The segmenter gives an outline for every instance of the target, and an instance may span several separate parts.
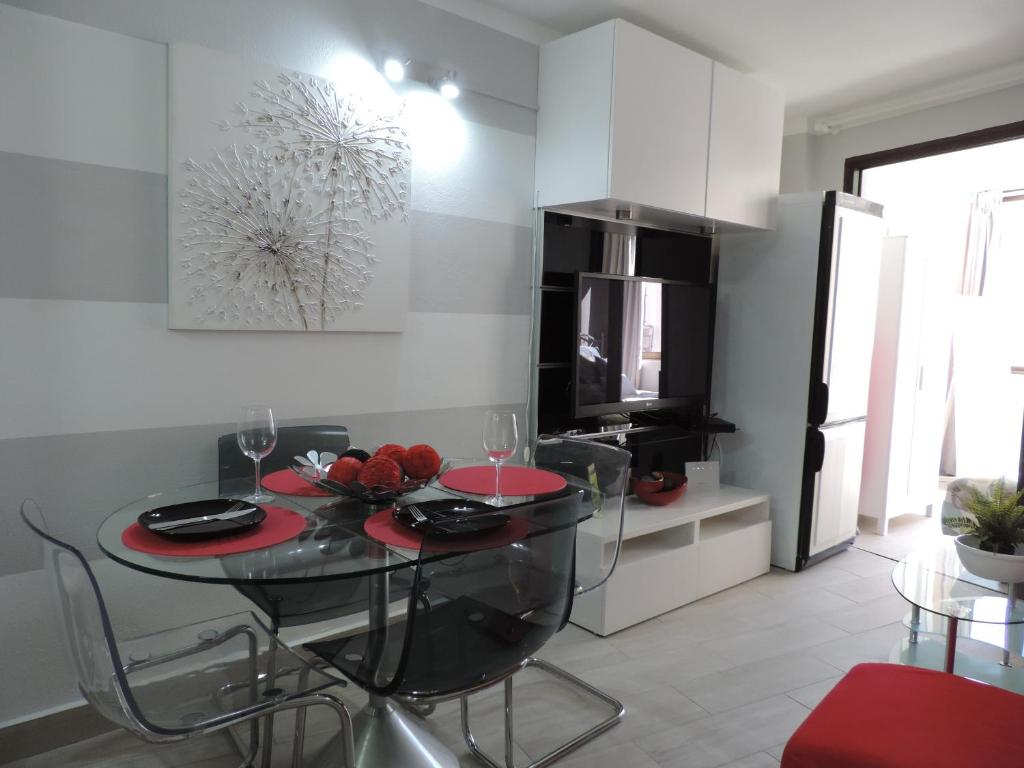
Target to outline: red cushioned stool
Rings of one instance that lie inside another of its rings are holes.
[[[974,766],[989,768],[1022,768],[1024,755],[1020,733],[1024,718],[1024,696],[946,673],[893,664],[861,664],[854,667],[818,705],[787,743],[781,762],[782,768],[963,768]]]

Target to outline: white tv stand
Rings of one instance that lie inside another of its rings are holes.
[[[648,506],[632,495],[626,498],[623,542],[616,570],[605,586],[576,598],[570,621],[599,635],[606,636],[767,572],[770,566],[771,526],[768,495],[732,486],[696,486],[688,487],[680,499],[664,507]],[[617,537],[616,520],[600,516],[580,525],[577,540],[580,580],[588,581],[587,563],[600,563],[605,572],[610,565]]]

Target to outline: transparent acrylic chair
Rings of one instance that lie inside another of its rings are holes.
[[[589,518],[576,527],[574,595],[579,596],[600,588],[612,574],[618,561],[624,526],[624,504],[632,455],[626,450],[591,440],[541,436],[533,447],[532,458],[535,466],[565,476],[571,488],[583,488],[582,501]],[[531,656],[522,665],[543,671],[607,706],[610,712],[609,716],[532,763],[526,768],[544,768],[618,724],[625,715],[625,707],[620,701],[548,661]],[[509,718],[513,706],[512,682],[510,678],[506,684],[505,710]],[[502,768],[490,757],[474,747],[475,756],[491,768]],[[468,740],[472,739],[464,709],[463,728]],[[506,768],[516,768],[508,751],[505,760]]]
[[[339,765],[353,766],[351,718],[343,702],[325,689],[345,682],[310,665],[277,640],[253,613],[245,612],[121,641],[115,637],[103,596],[91,567],[78,549],[51,534],[36,503],[27,499],[21,506],[21,519],[42,539],[44,560],[63,623],[63,639],[76,673],[81,694],[101,715],[146,741],[156,743],[177,741],[246,723],[250,724],[248,752],[241,765],[252,766],[259,746],[258,720],[273,712],[322,705],[336,712],[341,728]],[[301,743],[295,743],[293,764],[301,762]]]
[[[399,698],[423,704],[460,698],[464,738],[473,755],[488,765],[498,766],[480,750],[469,727],[469,695],[504,682],[507,701],[512,697],[511,678],[566,622],[572,608],[575,528],[581,516],[581,493],[572,490],[551,498],[501,508],[512,520],[500,531],[508,531],[507,538],[483,540],[477,550],[473,538],[459,539],[464,548],[454,552],[452,540],[423,538],[413,581],[400,619],[384,611],[368,611],[371,619],[367,630],[347,637],[310,644],[306,647],[328,662],[373,697]],[[456,756],[428,753],[429,744],[408,743],[407,730],[389,723],[385,714],[370,719],[361,738],[380,746],[373,752],[388,757],[373,765],[400,767],[426,765],[442,768],[457,764]],[[513,766],[513,711],[505,710],[505,765]]]

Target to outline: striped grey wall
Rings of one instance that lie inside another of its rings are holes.
[[[15,390],[21,402],[0,401],[0,426],[15,410],[53,417],[48,428],[0,434],[0,616],[0,646],[9,649],[0,725],[75,701],[74,687],[53,640],[52,617],[42,605],[39,550],[16,518],[19,500],[32,495],[95,557],[94,531],[104,516],[123,503],[162,488],[207,480],[215,475],[215,438],[234,429],[232,423],[176,424],[230,419],[234,413],[189,419],[186,403],[155,399],[143,388],[134,404],[102,403],[134,414],[124,424],[138,429],[84,432],[68,414],[94,410],[105,389],[92,378],[87,399],[75,382],[91,359],[86,347],[73,365],[47,353],[59,328],[115,317],[154,323],[167,298],[167,199],[163,136],[153,129],[164,87],[163,42],[182,40],[304,71],[321,72],[338,51],[354,51],[371,60],[389,51],[457,70],[467,92],[457,105],[469,137],[457,168],[424,167],[419,186],[413,175],[410,312],[435,333],[481,345],[495,332],[511,343],[509,356],[522,359],[523,384],[516,398],[525,397],[531,241],[532,160],[538,52],[536,46],[412,0],[306,0],[302,14],[275,0],[179,0],[138,0],[127,5],[116,0],[4,0],[0,5],[0,70],[25,71],[45,98],[49,83],[76,92],[92,87],[102,92],[103,114],[65,114],[51,103],[44,108],[15,88],[20,103],[10,103],[0,82],[0,252],[0,308],[8,318],[47,318],[45,331],[27,322],[0,324],[0,363],[6,370],[35,371],[33,360],[48,360],[46,376]],[[302,418],[288,423],[336,422],[348,425],[357,444],[372,446],[388,440],[433,442],[448,456],[477,456],[483,409],[513,396],[516,385],[497,392],[477,383],[472,401],[450,393],[441,371],[472,377],[473,351],[449,342],[424,386],[435,388],[429,403],[409,403],[409,390],[379,382],[386,397],[367,404],[370,381],[357,392],[330,393],[332,375],[360,364],[345,351],[366,349],[366,335],[323,334],[310,346],[319,376],[276,377],[268,396],[272,405],[285,399]],[[99,372],[113,380],[132,381],[134,364],[155,368],[172,353],[179,369],[217,345],[234,348],[241,335],[167,333],[156,326],[139,335],[108,322],[96,344],[123,346],[124,368]],[[168,613],[129,610],[122,618],[138,633],[190,619],[196,597],[185,597]],[[126,97],[90,69],[86,83],[71,62],[100,60],[138,73]],[[141,584],[139,575],[99,560],[116,600],[129,601]],[[416,382],[409,346],[382,344],[395,358],[379,369]],[[336,400],[338,415],[301,407],[302,393],[312,387]],[[266,358],[254,360],[254,370],[272,363],[282,335],[268,334]],[[52,116],[89,128],[75,132],[44,130]],[[5,35],[29,38],[16,54],[3,44]],[[51,62],[33,53],[58,47],[65,53]],[[202,371],[160,369],[161,375],[202,376]],[[494,331],[457,334],[468,322]],[[119,157],[115,133],[133,145]],[[96,27],[132,36],[132,40],[97,32]]]
[[[4,152],[0,152],[0,241],[5,257],[0,262],[0,298],[167,303],[167,226],[166,175]],[[495,314],[529,314],[531,230],[518,225],[413,210],[410,214],[412,234],[411,311]]]
[[[167,302],[167,226],[166,175],[2,152],[0,152],[0,235],[4,258],[0,260],[0,297],[100,301]]]
[[[337,50],[357,50],[374,62],[391,53],[458,72],[462,86],[513,103],[536,106],[539,59],[537,46],[420,2],[404,0],[302,0],[301,7],[276,0],[133,0],[129,3],[119,0],[5,0],[6,4],[135,37],[160,42],[183,41],[316,74]]]
[[[514,314],[525,315],[531,312],[532,232],[529,228],[437,214],[414,213],[412,217],[411,311],[420,311]]]

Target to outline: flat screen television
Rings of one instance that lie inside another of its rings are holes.
[[[704,399],[708,393],[713,306],[711,286],[650,278],[612,275],[601,273],[579,273],[576,282],[576,325],[577,347],[573,365],[573,404],[575,418],[653,409],[690,406]]]

